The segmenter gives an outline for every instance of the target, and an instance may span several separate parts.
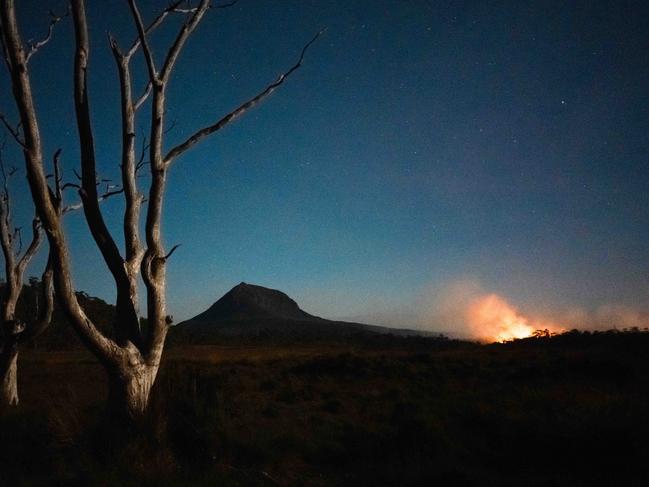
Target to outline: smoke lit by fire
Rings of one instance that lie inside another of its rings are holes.
[[[502,295],[489,290],[477,280],[468,278],[445,282],[425,290],[416,304],[418,327],[430,331],[438,331],[455,337],[475,339],[486,342],[499,342],[534,336],[537,331],[553,333],[560,333],[575,329],[584,330],[636,329],[649,330],[649,310],[617,303],[604,303],[593,309],[577,307],[553,306],[551,302],[540,303],[528,302],[523,303],[529,311],[523,311],[512,304]],[[381,322],[389,326],[394,326],[408,321],[407,317],[393,315],[385,319],[373,316],[369,322]]]
[[[479,339],[491,342],[495,341],[500,342],[529,337],[533,335],[537,330],[547,330],[551,332],[558,332],[565,331],[564,328],[554,323],[532,319],[523,315],[513,306],[504,299],[496,294],[489,294],[474,298],[466,310],[466,319],[472,335]]]

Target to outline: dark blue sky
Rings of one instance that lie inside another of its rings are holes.
[[[471,278],[527,309],[594,307],[608,302],[646,309],[649,296],[649,32],[647,2],[599,1],[462,2],[413,0],[345,1],[285,0],[280,1],[240,0],[236,7],[210,12],[179,60],[170,90],[168,117],[177,123],[168,136],[169,146],[235,107],[293,64],[303,44],[325,25],[329,30],[309,52],[304,65],[265,103],[179,160],[171,172],[164,221],[166,244],[183,243],[169,264],[169,310],[180,319],[196,314],[241,280],[284,290],[311,312],[330,317],[358,316],[406,309],[430,289],[459,278]],[[125,46],[135,34],[125,1],[88,2],[93,46],[90,69],[92,105],[102,176],[118,178],[119,112],[116,73],[104,34],[109,28]],[[30,63],[48,152],[62,146],[66,168],[76,167],[78,150],[71,97],[71,27],[69,21],[58,24],[53,41]],[[115,292],[79,213],[68,220],[77,288],[109,299]],[[24,36],[41,36],[47,22],[47,8],[64,2],[20,1]],[[102,206],[118,237],[120,232],[121,204],[116,198]],[[159,57],[178,25],[171,22],[154,37]],[[12,114],[5,73],[1,74],[1,110]],[[163,2],[141,0],[140,7],[149,19]],[[21,198],[17,212],[27,221],[29,199]]]

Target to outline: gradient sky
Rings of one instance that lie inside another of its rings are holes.
[[[241,280],[280,289],[295,298],[307,311],[327,317],[366,317],[405,311],[430,290],[457,279],[472,279],[528,309],[580,307],[589,309],[608,302],[644,309],[649,303],[649,30],[649,4],[644,1],[542,1],[476,2],[411,0],[335,1],[312,0],[242,0],[234,7],[210,12],[187,46],[177,66],[169,92],[168,119],[177,121],[167,140],[168,147],[240,104],[294,63],[303,44],[325,25],[329,30],[309,51],[303,66],[265,103],[179,160],[170,173],[164,220],[166,245],[182,244],[169,263],[168,307],[177,320],[197,314]],[[118,178],[119,112],[116,72],[105,37],[108,29],[126,46],[135,34],[125,0],[88,1],[93,48],[90,67],[92,106],[101,176]],[[79,159],[70,84],[72,56],[70,20],[58,24],[53,41],[30,62],[47,153],[61,146],[68,175]],[[89,236],[81,213],[67,218],[77,289],[112,300],[113,284]],[[43,36],[49,7],[62,9],[63,1],[18,1],[25,38]],[[32,210],[23,183],[15,181],[18,220],[25,226]],[[102,206],[119,239],[122,203],[115,198]],[[0,76],[0,110],[15,117],[4,70]],[[171,22],[154,36],[159,58],[179,23]],[[165,1],[140,0],[140,7],[149,20]],[[18,150],[6,153],[23,167]],[[39,275],[43,256],[29,270]]]

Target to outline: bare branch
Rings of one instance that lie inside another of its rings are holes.
[[[85,4],[83,0],[72,0],[72,13],[75,35],[74,98],[77,126],[81,152],[82,188],[79,192],[83,205],[84,214],[94,240],[115,281],[117,290],[115,328],[116,341],[120,345],[129,341],[137,346],[141,341],[137,311],[130,297],[130,283],[120,251],[104,220],[99,204],[97,189],[96,158],[89,103],[88,85],[87,81],[90,46]]]
[[[168,52],[161,72],[160,81],[164,84],[168,79],[175,63],[186,41],[201,20],[204,14],[210,6],[210,0],[201,0],[200,4],[195,10],[189,21],[185,23],[179,32],[173,44]]]
[[[29,50],[26,54],[25,59],[25,63],[28,63],[32,56],[41,48],[47,44],[51,40],[53,33],[55,25],[70,14],[70,7],[69,5],[66,11],[63,15],[57,15],[52,11],[49,12],[50,17],[50,21],[48,26],[48,30],[46,36],[42,40],[35,43],[29,43]]]
[[[158,77],[151,49],[146,38],[147,33],[143,23],[141,15],[137,6],[135,0],[128,0],[137,29],[139,37],[139,41],[142,46],[143,51],[149,73],[149,77],[152,83],[157,81]]]
[[[79,334],[84,343],[106,364],[111,363],[118,350],[116,343],[99,331],[80,306],[73,290],[69,257],[61,222],[48,190],[47,179],[44,171],[41,138],[31,85],[31,81],[16,17],[14,1],[4,0],[0,2],[0,17],[2,25],[2,33],[9,61],[8,63],[14,101],[24,127],[25,147],[24,154],[27,176],[35,206],[46,230],[49,241],[54,270],[54,279],[58,296],[66,315]],[[73,0],[75,7],[83,7],[77,0]],[[87,49],[82,54],[87,56]]]
[[[25,148],[25,143],[20,136],[20,123],[14,127],[6,118],[4,114],[0,113],[0,119],[8,131],[14,139],[21,147]]]
[[[14,242],[17,238],[18,242],[18,249],[16,250],[16,254],[19,255],[22,251],[23,242],[22,241],[22,227],[15,227],[14,229],[13,238]]]
[[[23,255],[19,260],[17,266],[17,273],[22,283],[22,276],[26,267],[33,257],[38,249],[42,240],[41,224],[38,216],[35,216],[32,221],[32,239],[28,247]]]
[[[90,114],[88,87],[87,81],[90,46],[85,7],[83,0],[72,0],[72,13],[75,35],[74,97],[76,118],[81,154],[81,183],[82,189],[79,193],[84,203],[84,213],[92,235],[109,269],[117,281],[125,279],[125,275],[119,250],[111,234],[106,225],[98,203],[97,184],[96,159],[93,131]]]
[[[124,189],[123,188],[119,188],[119,189],[112,190],[108,190],[103,194],[99,196],[98,201],[102,201],[110,197],[115,195],[124,193]]]
[[[12,166],[8,169],[5,167],[4,160],[2,156],[2,151],[5,147],[6,143],[6,137],[0,145],[0,175],[2,176],[3,190],[3,195],[8,201],[9,197],[8,184],[11,177],[18,172],[18,169]]]
[[[185,13],[176,8],[185,0],[179,0],[174,2],[162,11],[144,30],[145,35],[150,34],[154,29],[158,27],[169,13],[175,12],[180,13]],[[131,47],[125,57],[130,57],[135,54],[141,43],[141,37],[139,36],[133,43]]]
[[[81,189],[81,186],[77,184],[68,182],[68,183],[63,184],[61,188],[62,191],[71,188],[73,188],[78,190]]]
[[[146,50],[146,39],[139,14],[134,6],[134,0],[130,0],[147,62],[153,94],[151,110],[149,161],[151,178],[145,227],[145,233],[147,248],[141,259],[140,269],[147,291],[147,314],[150,324],[146,341],[149,359],[156,363],[160,358],[168,326],[165,322],[165,263],[162,258],[165,254],[161,237],[160,227],[166,176],[166,169],[162,149],[164,132],[165,98],[166,86],[175,63],[187,39],[199,23],[210,5],[210,0],[201,0],[198,6],[181,28],[167,53],[160,74],[156,73],[150,52]]]
[[[14,260],[13,239],[16,234],[12,235],[11,230],[12,223],[10,194],[9,189],[9,180],[16,171],[15,168],[6,169],[2,152],[6,144],[6,136],[0,148],[0,173],[2,176],[2,192],[0,195],[0,238],[5,256],[5,266],[10,267],[10,260]],[[8,260],[8,254],[11,254],[11,259]]]
[[[50,254],[44,271],[41,277],[40,288],[40,292],[37,315],[35,323],[28,328],[26,336],[22,339],[27,340],[34,340],[49,326],[52,320],[54,305],[53,267],[53,262],[52,255]]]
[[[148,150],[150,146],[147,142],[146,136],[143,136],[142,141],[142,145],[141,149],[140,156],[135,166],[134,172],[136,176],[143,167],[149,163],[145,159],[146,155],[146,151]]]
[[[0,244],[4,256],[6,281],[9,283],[13,277],[15,265],[15,254],[13,248],[12,237],[9,229],[10,220],[8,200],[5,193],[0,200]]]
[[[163,132],[164,136],[174,130],[177,124],[177,120],[175,119],[173,119],[169,125]]]
[[[235,0],[228,3],[217,5],[212,8],[219,9],[223,9],[234,6],[235,5],[238,3],[238,0]]]
[[[181,13],[195,13],[197,9],[196,7],[192,8],[187,8],[181,9],[179,8],[174,10],[174,12]]]
[[[55,153],[53,157],[54,174],[55,186],[55,195],[57,204],[60,204],[62,200],[62,185],[61,187],[62,177],[60,171],[60,157],[62,150],[60,147]]]
[[[144,91],[140,96],[135,102],[133,105],[133,110],[136,111],[142,106],[150,94],[152,90],[152,84],[153,83],[149,82],[146,87]]]
[[[4,29],[2,25],[2,21],[0,19],[0,48],[2,52],[1,53],[6,65],[10,73],[12,69],[10,61],[9,54],[6,44],[5,45],[4,32],[3,34]]]
[[[161,24],[170,13],[190,13],[196,9],[179,9],[178,6],[183,3],[184,0],[180,0],[174,2],[162,11],[144,30],[144,36],[148,35]],[[133,105],[133,110],[136,111],[142,106],[152,91],[152,84],[150,80],[144,91]],[[142,38],[139,34],[138,37],[133,43],[127,53],[123,57],[127,62],[135,54],[142,43]],[[111,39],[111,47],[114,49],[118,49],[116,42]],[[115,48],[112,47],[114,43]]]
[[[261,92],[241,105],[237,108],[223,117],[215,123],[199,130],[192,135],[186,140],[169,151],[164,158],[165,164],[169,165],[177,157],[197,143],[206,137],[221,129],[259,103],[271,94],[295,71],[301,66],[305,55],[309,47],[324,33],[326,29],[322,29],[304,46],[297,62],[288,70],[279,76],[278,79],[269,85]]]
[[[58,149],[55,153],[53,158],[55,186],[55,191],[54,196],[59,207],[62,203],[63,198],[62,194],[65,189],[74,188],[78,190],[83,190],[80,185],[73,183],[69,183],[62,184],[62,179],[60,167],[60,159],[61,149]],[[124,192],[123,188],[117,187],[119,186],[107,184],[104,193],[98,196],[98,203],[110,197]],[[62,214],[64,214],[83,208],[83,202],[73,204],[64,207],[60,210]],[[96,184],[97,186],[103,182],[110,182],[110,179],[101,179]]]
[[[107,188],[107,190],[103,194],[99,195],[97,199],[98,203],[104,201],[113,196],[124,193],[124,188],[115,189],[111,189]],[[66,206],[61,209],[61,213],[64,214],[83,208],[83,202],[78,202]],[[71,187],[79,186],[67,183],[63,186],[63,190],[66,186]]]
[[[182,244],[175,244],[171,249],[162,259],[164,261],[168,260],[175,251],[175,250],[179,248]]]

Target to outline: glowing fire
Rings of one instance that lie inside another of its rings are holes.
[[[485,341],[503,342],[533,336],[536,330],[548,330],[552,332],[564,331],[563,328],[553,323],[539,320],[533,320],[520,314],[517,309],[501,297],[495,294],[489,294],[475,299],[470,305],[467,311],[467,320],[474,336]]]

